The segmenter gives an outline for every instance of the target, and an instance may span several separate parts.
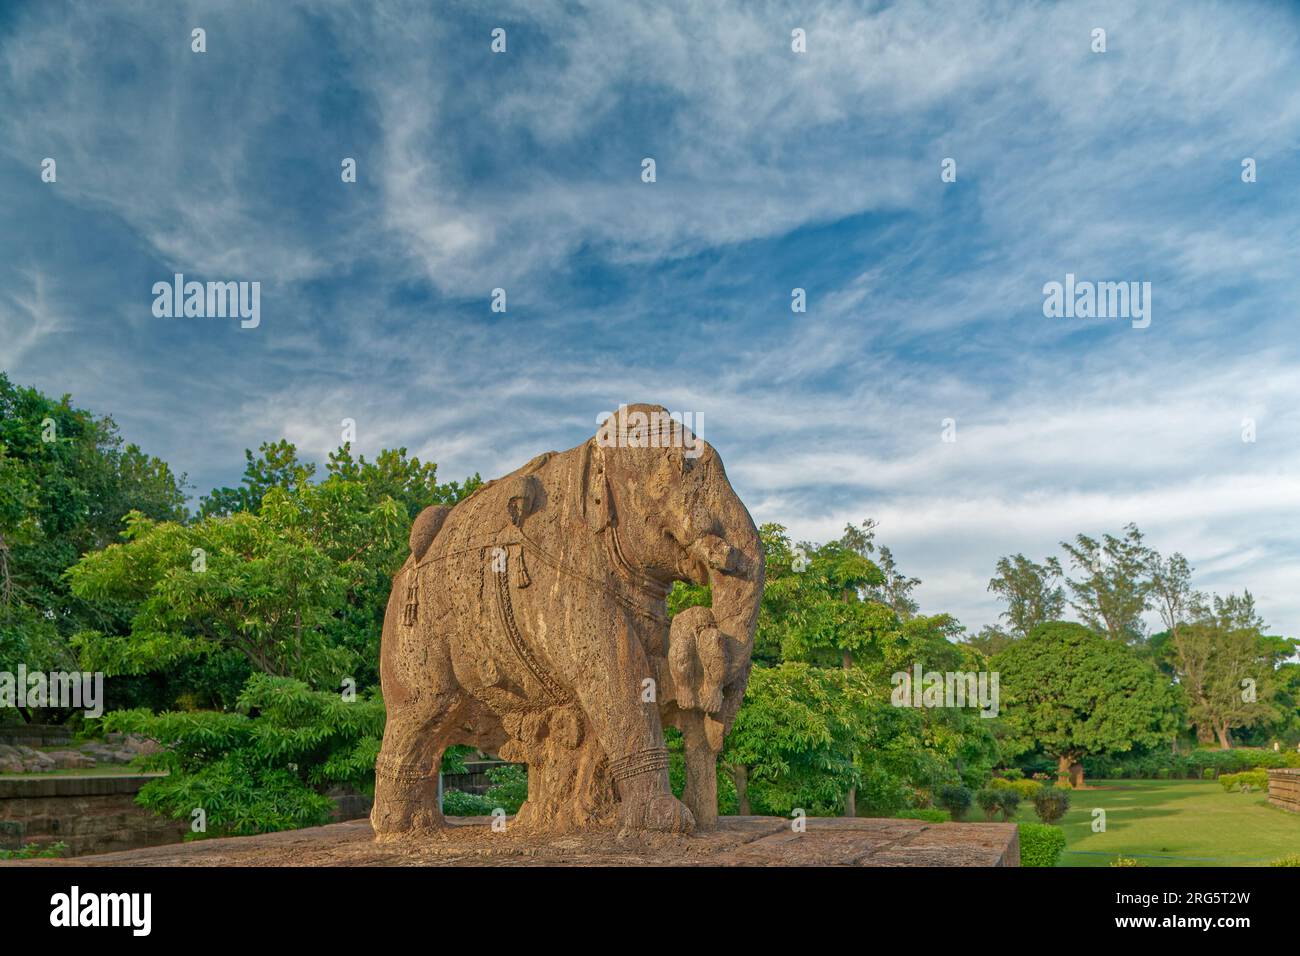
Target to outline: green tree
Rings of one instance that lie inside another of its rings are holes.
[[[1265,636],[1263,622],[1255,608],[1253,597],[1248,590],[1241,595],[1214,596],[1210,603],[1197,602],[1194,621],[1182,625],[1170,644],[1171,655],[1179,681],[1187,694],[1190,718],[1198,727],[1211,729],[1222,750],[1232,747],[1232,729],[1274,724],[1288,717],[1277,696],[1285,690],[1287,673],[1278,673],[1282,662],[1294,654],[1296,641]]]
[[[901,611],[879,600],[886,576],[866,555],[874,549],[872,521],[824,545],[793,545],[781,526],[767,524],[760,530],[767,554],[767,580],[755,644],[756,667],[725,756],[741,805],[781,814],[798,805],[812,812],[854,813],[859,799],[876,812],[891,812],[906,806],[917,792],[969,776],[975,785],[994,759],[992,738],[984,721],[967,711],[899,709],[890,705],[890,676],[920,661],[926,666],[953,670],[968,661],[967,652],[951,643],[961,627],[948,615],[921,615],[903,605]],[[674,591],[673,611],[704,599],[698,594]]]
[[[1062,546],[1070,556],[1074,568],[1082,573],[1082,578],[1067,581],[1072,596],[1071,604],[1088,627],[1107,634],[1112,640],[1135,644],[1146,636],[1141,614],[1148,608],[1151,585],[1148,575],[1153,553],[1143,542],[1143,535],[1133,523],[1125,526],[1123,536],[1104,534],[1100,541],[1082,534],[1077,535],[1074,543],[1062,542]]]
[[[226,487],[215,489],[200,501],[200,515],[204,517],[223,516],[237,513],[258,511],[266,494],[274,487],[291,492],[307,484],[315,474],[315,464],[300,461],[296,447],[285,439],[275,442],[264,442],[259,448],[259,455],[255,458],[251,450],[245,449],[246,466],[241,484],[234,488]]]
[[[1013,643],[1017,638],[993,625],[985,625],[976,635],[969,635],[964,639],[963,643],[986,658],[991,658]]]
[[[18,387],[0,373],[0,669],[13,670],[21,663],[34,670],[72,670],[77,662],[70,638],[85,628],[121,626],[130,609],[114,602],[90,601],[71,593],[62,572],[81,557],[116,539],[124,516],[133,510],[156,520],[182,520],[185,516],[184,477],[177,478],[165,463],[124,442],[113,420],[73,406],[68,395],[57,401],[31,388]],[[64,719],[69,713],[55,711],[50,719]]]
[[[349,593],[369,581],[368,554],[391,555],[406,528],[397,504],[389,497],[373,505],[356,482],[326,482],[319,485],[303,484],[291,491],[276,486],[264,496],[259,510],[205,518],[191,525],[153,521],[135,513],[128,518],[125,541],[88,556],[68,572],[74,593],[91,600],[118,600],[136,607],[127,633],[86,630],[76,636],[88,665],[109,673],[144,673],[162,669],[177,661],[229,649],[244,655],[255,670],[271,675],[297,677],[317,687],[336,687],[343,678],[357,678],[361,649],[340,638],[336,624],[345,617]]]
[[[1022,638],[1040,624],[1060,617],[1065,601],[1064,590],[1058,583],[1064,575],[1059,560],[1049,556],[1044,563],[1039,564],[1018,553],[1012,556],[1000,558],[996,566],[996,574],[989,582],[987,590],[997,594],[1007,603],[1007,610],[999,615],[1008,622],[1011,638]]]
[[[1164,676],[1130,648],[1074,622],[1047,622],[1001,652],[991,663],[1000,674],[1001,710],[1009,748],[1023,752],[1038,748],[1058,759],[1059,772],[1069,775],[1074,786],[1083,786],[1082,758],[1091,755],[1124,753],[1136,747],[1153,746],[1168,739],[1179,723],[1177,694]]]

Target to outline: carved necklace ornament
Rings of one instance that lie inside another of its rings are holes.
[[[537,681],[552,700],[558,702],[569,702],[569,695],[532,650],[529,642],[521,634],[515,617],[510,590],[508,564],[506,568],[495,572],[497,603],[502,625],[508,641],[518,658]]]

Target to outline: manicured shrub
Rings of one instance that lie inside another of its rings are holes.
[[[1042,783],[1032,780],[1022,780],[1020,781],[1014,781],[1014,788],[1020,796],[1022,800],[1032,800],[1035,794],[1039,792],[1042,788]]]
[[[1042,787],[1032,798],[1036,815],[1045,824],[1054,824],[1062,818],[1070,807],[1070,797],[1068,792],[1056,787]]]
[[[1021,799],[1020,793],[1016,790],[995,791],[998,798],[998,808],[1004,821],[1008,822],[1016,816]]]
[[[1228,774],[1220,774],[1219,781],[1226,793],[1238,790],[1245,792],[1249,792],[1253,790],[1266,790],[1268,785],[1267,770],[1260,769]]]
[[[1275,867],[1300,867],[1300,854],[1291,854],[1272,861],[1268,866]]]
[[[1028,779],[1005,780],[994,777],[989,783],[991,789],[1015,791],[1022,800],[1031,800],[1033,796],[1043,785],[1037,781]]]
[[[976,802],[984,813],[985,819],[990,821],[994,820],[1001,807],[1001,798],[1004,793],[1015,793],[1009,789],[1000,790],[989,787],[979,790],[975,795]]]
[[[1025,867],[1054,867],[1066,845],[1066,839],[1062,828],[1046,824],[1022,823],[1018,825],[1019,834],[1021,865]]]
[[[936,795],[936,801],[941,807],[949,812],[953,820],[961,821],[972,805],[973,797],[971,790],[965,786],[955,785],[946,785],[939,788]]]

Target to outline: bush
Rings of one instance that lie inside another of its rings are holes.
[[[996,791],[998,798],[998,805],[1003,821],[1008,822],[1016,816],[1021,799],[1020,793],[1016,790]]]
[[[509,815],[516,814],[527,797],[527,772],[525,767],[513,763],[488,769],[487,775],[492,784],[485,794],[481,795],[464,792],[454,788],[444,791],[442,808],[445,816],[490,816],[499,808]]]
[[[1266,790],[1268,786],[1268,774],[1267,770],[1260,769],[1220,775],[1219,781],[1226,793],[1235,790],[1243,792],[1248,792],[1252,790]]]
[[[1135,858],[1124,857],[1121,853],[1117,856],[1116,860],[1111,862],[1108,866],[1115,867],[1141,867],[1146,865]]]
[[[1291,854],[1275,860],[1268,865],[1271,867],[1300,867],[1300,854]]]
[[[1036,815],[1045,824],[1054,824],[1062,818],[1070,807],[1070,797],[1067,791],[1054,787],[1042,787],[1032,798]]]
[[[1002,794],[1015,793],[1009,789],[995,789],[990,787],[979,790],[974,797],[983,812],[986,820],[992,821],[1001,808]]]
[[[253,834],[325,824],[336,804],[324,791],[336,786],[350,787],[367,794],[373,793],[374,766],[384,725],[384,706],[379,699],[342,700],[338,693],[312,691],[302,681],[256,674],[248,680],[238,700],[239,713],[207,711],[152,714],[145,710],[113,711],[103,717],[104,730],[139,734],[159,742],[161,751],[141,758],[142,769],[167,771],[168,776],[150,781],[138,794],[135,802],[165,816],[189,822],[196,807],[205,810],[207,831],[186,838]]]
[[[1027,779],[1006,780],[995,778],[989,782],[989,787],[998,790],[1008,790],[1015,791],[1022,800],[1031,800],[1042,786],[1038,781]]]
[[[936,797],[936,802],[950,813],[953,820],[961,821],[972,805],[973,797],[971,790],[965,786],[955,785],[946,785],[939,788]]]
[[[498,805],[485,796],[464,792],[454,788],[444,791],[442,807],[445,816],[490,816]]]
[[[523,765],[510,764],[489,769],[487,775],[492,784],[486,795],[487,800],[502,808],[509,814],[515,814],[527,798],[528,790],[527,770]]]
[[[1023,823],[1018,825],[1020,844],[1020,853],[1021,865],[1025,867],[1054,867],[1066,845],[1066,839],[1062,828],[1046,824]]]

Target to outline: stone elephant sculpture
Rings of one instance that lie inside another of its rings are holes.
[[[442,826],[436,783],[443,753],[450,744],[471,744],[529,766],[528,797],[514,825],[551,833],[616,822],[626,828],[684,833],[716,822],[716,760],[745,692],[764,577],[762,546],[752,519],[732,489],[716,451],[654,405],[621,406],[586,443],[562,453],[547,452],[505,478],[486,484],[455,506],[426,508],[411,529],[411,555],[395,577],[383,627],[380,670],[387,720],[378,762],[372,824],[379,839]],[[688,761],[685,806],[670,791],[664,724],[681,727]],[[712,607],[692,607],[668,621],[665,596],[677,580],[711,585]]]

